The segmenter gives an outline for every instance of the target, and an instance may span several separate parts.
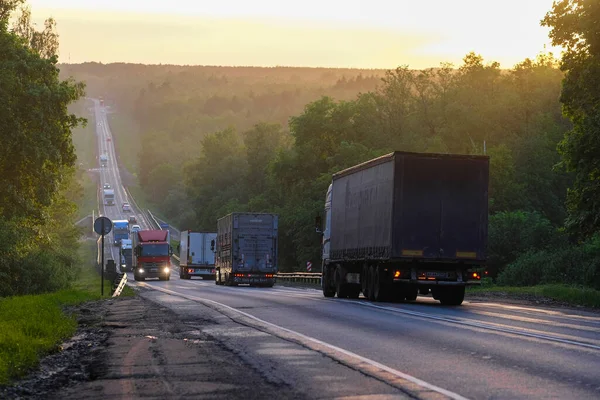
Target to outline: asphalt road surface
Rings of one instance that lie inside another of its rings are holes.
[[[191,302],[226,316],[240,326],[250,326],[275,338],[299,345],[307,351],[323,355],[363,374],[374,382],[383,382],[393,388],[404,388],[415,397],[428,397],[432,392],[446,398],[497,399],[600,399],[600,314],[571,309],[554,309],[468,301],[457,307],[442,306],[429,297],[420,297],[413,304],[372,303],[363,299],[355,300],[327,299],[317,290],[276,286],[272,288],[224,287],[204,280],[179,280],[177,271],[173,271],[170,281],[134,282],[132,274],[128,274],[130,285],[153,290],[153,300],[176,311],[183,301]],[[105,115],[96,101],[97,132],[100,151],[109,154],[109,166],[101,171],[103,183],[107,181],[116,189],[117,206],[105,207],[104,214],[111,218],[123,218],[130,214],[121,212],[121,203],[126,200],[126,194],[121,185],[112,142],[106,139],[112,136]],[[317,383],[322,376],[306,372],[303,377],[304,384]],[[281,357],[277,352],[256,354],[257,358]],[[141,222],[143,228],[149,226],[145,220]]]

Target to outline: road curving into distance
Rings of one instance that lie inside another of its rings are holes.
[[[513,306],[504,304],[465,301],[462,306],[454,307],[443,306],[429,297],[420,297],[412,304],[372,303],[364,300],[325,299],[319,290],[288,287],[261,288],[216,286],[214,282],[199,280],[180,280],[175,270],[170,281],[134,282],[130,272],[129,284],[140,289],[142,295],[159,292],[152,299],[175,310],[182,301],[191,301],[220,313],[240,324],[297,344],[334,360],[349,368],[359,370],[372,379],[398,389],[398,394],[407,393],[416,398],[492,399],[600,399],[600,314],[573,309]],[[128,199],[121,183],[113,143],[106,115],[99,102],[95,101],[96,127],[100,152],[110,155],[108,167],[101,170],[101,183],[109,182],[115,190],[116,205],[103,210],[110,219],[125,218],[131,214],[121,212],[121,203]],[[141,214],[137,214],[143,229],[149,226]],[[112,257],[117,253],[116,247],[107,246]]]

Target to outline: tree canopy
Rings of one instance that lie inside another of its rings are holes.
[[[76,158],[71,137],[71,130],[85,121],[68,112],[67,106],[83,94],[83,84],[60,80],[56,54],[56,36],[53,22],[49,20],[43,32],[37,32],[31,27],[27,11],[18,19],[15,30],[8,30],[8,18],[21,1],[8,1],[0,4],[0,105],[0,134],[3,150],[0,154],[0,248],[0,296],[45,291],[60,288],[67,284],[72,274],[75,255],[77,232],[71,223],[75,205],[67,198],[78,191],[72,178]]]
[[[542,24],[551,28],[550,36],[553,44],[565,48],[560,67],[565,73],[560,100],[565,114],[573,123],[573,129],[566,133],[560,145],[564,166],[575,173],[575,181],[568,194],[568,228],[586,238],[600,230],[600,156],[600,53],[600,2],[592,0],[561,0],[555,2],[552,9],[542,20]]]

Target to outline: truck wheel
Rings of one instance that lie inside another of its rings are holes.
[[[370,281],[369,276],[369,269],[368,265],[364,265],[362,269],[361,278],[360,276],[361,284],[361,288],[362,292],[365,297],[365,298],[369,298]]]
[[[353,299],[358,299],[360,295],[361,290],[361,286],[354,284],[352,285],[347,285],[349,286],[347,289],[348,298]]]
[[[418,289],[419,288],[410,286],[406,288],[406,293],[405,297],[406,301],[414,301],[417,299],[418,293]]]
[[[342,275],[342,271],[341,267],[338,266],[335,271],[335,277],[334,282],[335,282],[337,297],[340,298],[347,298],[348,296],[347,284],[343,283]]]
[[[450,287],[446,288],[441,294],[440,299],[441,304],[446,305],[461,305],[464,299],[465,293],[465,287],[463,286],[461,287]]]
[[[376,267],[372,266],[370,266],[368,270],[368,278],[367,282],[368,292],[368,299],[372,301],[375,301],[374,293],[375,279],[375,271]]]
[[[336,293],[336,289],[331,285],[329,273],[329,268],[324,266],[323,270],[322,283],[322,289],[324,297],[329,298],[334,297]]]
[[[388,301],[389,289],[385,282],[380,268],[375,266],[374,270],[373,289],[373,299],[378,302]]]

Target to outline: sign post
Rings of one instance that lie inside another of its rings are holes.
[[[104,271],[105,267],[104,266],[104,236],[109,233],[112,229],[112,221],[108,218],[103,216],[96,219],[94,223],[94,230],[97,234],[101,235],[101,290],[101,296],[105,295],[104,294]]]

